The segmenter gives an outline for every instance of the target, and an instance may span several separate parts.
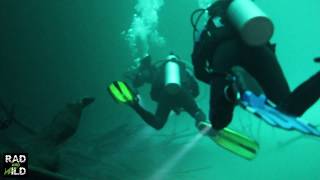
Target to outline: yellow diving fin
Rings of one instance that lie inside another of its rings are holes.
[[[133,92],[130,88],[125,82],[121,81],[113,81],[108,87],[108,91],[109,93],[114,99],[116,101],[119,103],[129,103],[133,101],[134,101],[135,96]]]
[[[228,128],[223,128],[225,129],[218,131],[220,132],[213,132],[209,130],[211,130],[211,124],[210,124],[206,122],[201,122],[200,126],[198,128],[202,131],[206,128],[210,128],[206,133],[215,143],[233,153],[239,156],[248,160],[251,160],[255,158],[258,150],[259,148],[259,144],[254,140],[240,133],[235,131]]]
[[[248,160],[251,160],[255,158],[258,150],[259,148],[259,144],[254,140],[248,137],[228,128],[225,128],[217,133],[215,136],[211,136],[211,139],[217,143],[220,146],[239,156],[240,156]]]

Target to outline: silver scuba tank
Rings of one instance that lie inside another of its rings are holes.
[[[178,93],[181,87],[181,86],[180,67],[178,63],[173,60],[169,60],[165,65],[165,81],[164,83],[165,87],[165,91],[169,94],[173,95]]]
[[[227,14],[228,18],[238,31],[243,39],[248,45],[255,46],[263,45],[267,43],[271,38],[273,34],[274,28],[273,24],[269,17],[258,7],[250,0],[233,0],[229,6],[227,10]]]

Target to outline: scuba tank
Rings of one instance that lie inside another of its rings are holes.
[[[181,83],[180,68],[179,64],[178,64],[176,56],[172,55],[170,55],[167,57],[167,61],[165,64],[165,80],[164,82],[165,88],[164,88],[167,93],[173,95],[178,93],[181,87]]]
[[[257,46],[266,44],[271,38],[273,34],[274,28],[273,24],[269,17],[258,7],[250,0],[233,0],[227,9],[227,16],[229,20],[232,24],[238,31],[243,39],[248,45]]]

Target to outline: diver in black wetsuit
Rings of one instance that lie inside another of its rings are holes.
[[[170,111],[176,112],[177,114],[184,110],[190,114],[196,121],[196,127],[201,122],[205,121],[206,117],[202,110],[198,106],[195,101],[195,99],[199,94],[199,88],[197,83],[195,79],[187,70],[186,64],[180,61],[175,55],[171,54],[167,58],[164,62],[157,66],[151,63],[151,57],[147,56],[140,60],[140,65],[134,69],[137,71],[134,75],[130,77],[134,88],[140,87],[146,83],[151,83],[151,91],[150,95],[152,100],[158,103],[157,108],[155,114],[148,111],[143,107],[141,105],[138,98],[134,101],[129,104],[141,117],[145,122],[154,128],[158,130],[164,127],[164,126],[167,121]],[[166,90],[165,79],[166,73],[173,73],[166,69],[166,64],[169,62],[174,62],[179,68],[179,74],[181,81],[179,90],[176,92],[170,92]]]
[[[226,98],[232,94],[229,81],[225,78],[219,77],[215,77],[212,73],[211,69],[217,72],[231,72],[234,66],[240,66],[256,79],[262,88],[268,98],[276,104],[278,109],[288,114],[295,116],[300,116],[312,105],[320,98],[320,73],[319,71],[314,75],[303,83],[292,92],[290,92],[288,84],[275,54],[275,45],[269,43],[259,46],[249,46],[243,41],[238,33],[228,20],[226,16],[226,10],[231,0],[220,0],[212,4],[209,10],[209,15],[211,16],[194,45],[192,56],[192,60],[195,76],[200,80],[211,85],[210,112],[209,118],[214,129],[219,130],[224,128],[231,122],[235,105]],[[222,18],[218,24],[212,20],[216,17]]]

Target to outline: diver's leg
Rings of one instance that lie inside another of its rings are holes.
[[[290,92],[289,86],[285,78],[284,74],[276,57],[274,53],[270,48],[266,47],[248,47],[250,48],[245,48],[243,57],[242,59],[241,66],[245,68],[258,82],[261,86],[267,97],[276,104],[280,104],[283,99],[289,96]]]
[[[224,128],[231,122],[233,115],[234,106],[235,106],[233,102],[227,100],[225,96],[225,90],[231,83],[224,78],[220,77],[212,78],[211,84],[210,101],[210,111],[209,118],[213,128],[216,130],[220,130]],[[217,48],[213,58],[212,65],[215,71],[222,72],[230,72],[232,67],[239,64],[238,63],[240,55],[240,50],[239,45],[237,41],[229,41],[222,44]]]
[[[163,128],[166,123],[168,119],[169,114],[171,111],[171,107],[169,103],[165,102],[159,102],[156,112],[155,117],[156,115],[156,120],[157,120],[154,125],[155,125],[155,129],[159,129],[158,130]]]
[[[185,111],[189,113],[189,115],[190,115],[194,118],[196,122],[196,126],[198,127],[198,124],[201,122],[206,120],[206,116],[204,112],[200,109],[191,93],[188,92],[184,90],[183,90],[179,93],[177,101],[179,101],[179,105],[184,108]]]
[[[220,78],[216,78],[218,79],[213,80],[211,84],[210,103],[210,111],[209,118],[211,122],[213,128],[217,130],[220,130],[226,127],[231,121],[233,116],[234,104],[234,103],[227,100],[224,93],[225,88],[230,84],[226,81],[227,80]]]
[[[320,93],[320,72],[317,72],[317,73],[300,85],[279,105],[279,109],[289,114],[296,116],[302,116],[304,112],[308,110],[308,108],[312,106],[318,99],[319,101]]]
[[[311,106],[319,99],[320,88],[319,81],[320,81],[319,72],[317,73],[305,82],[298,87],[290,94],[289,86],[286,80],[279,64],[275,55],[269,48],[265,47],[261,48],[249,48],[246,54],[247,58],[243,65],[247,70],[252,75],[256,78],[266,94],[269,99],[274,102],[278,105],[280,110],[292,115],[300,116]]]

